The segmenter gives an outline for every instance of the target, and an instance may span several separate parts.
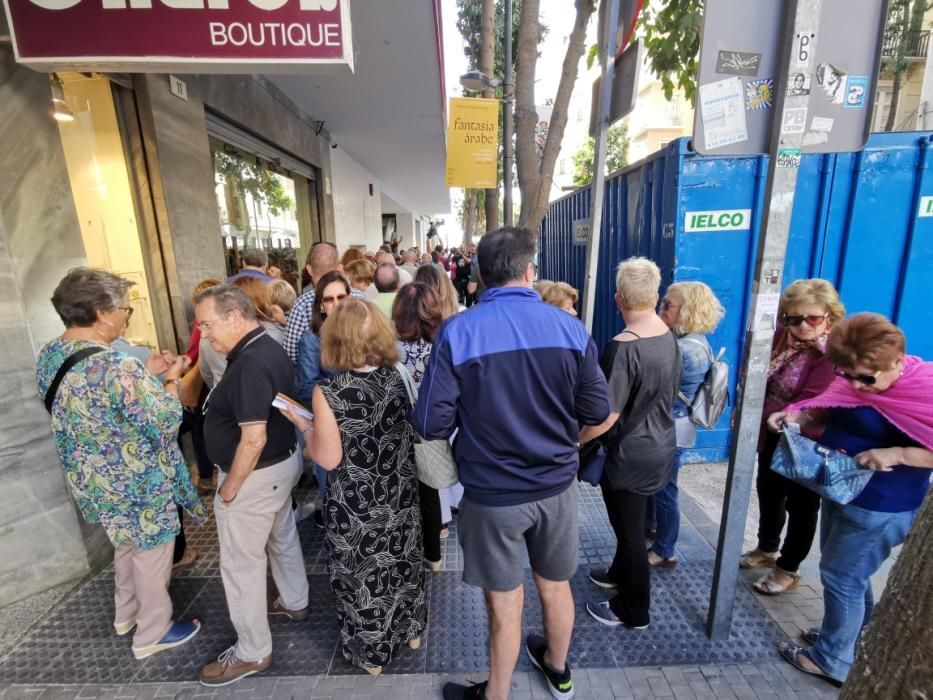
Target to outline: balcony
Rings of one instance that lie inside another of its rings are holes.
[[[924,59],[927,57],[930,34],[929,30],[907,31],[903,37],[904,45],[903,54],[906,59]],[[898,47],[898,43],[901,38],[899,34],[885,35],[882,51],[882,55],[887,58],[896,56]]]

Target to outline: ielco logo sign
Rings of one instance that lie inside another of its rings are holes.
[[[353,68],[349,0],[4,0],[16,57],[19,62],[46,70],[89,67],[101,70],[140,72],[244,72],[243,64],[257,64],[262,72],[289,72],[315,63]]]
[[[686,212],[684,232],[707,232],[733,230],[748,230],[751,226],[751,210],[746,208],[741,210],[722,210],[691,212]]]

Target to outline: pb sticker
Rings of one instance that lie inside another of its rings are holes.
[[[795,108],[791,109],[785,109],[782,118],[782,124],[781,133],[786,134],[802,133],[805,131],[807,110],[806,108]]]
[[[753,80],[747,81],[745,88],[745,97],[746,109],[751,110],[756,110],[770,108],[773,104],[773,98],[774,82],[772,78],[767,79]]]
[[[868,76],[856,76],[850,75],[847,79],[844,103],[844,108],[863,108],[865,104],[866,93],[868,88]]]

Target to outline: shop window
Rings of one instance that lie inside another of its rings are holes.
[[[131,184],[111,84],[106,78],[90,78],[82,74],[62,74],[64,99],[74,115],[74,120],[58,122],[70,185],[80,225],[88,265],[108,271],[136,282],[129,292],[129,302],[134,311],[124,336],[129,342],[155,350],[159,347],[150,288],[148,280]]]
[[[302,230],[312,228],[309,219],[312,182],[301,176],[290,173],[268,162],[212,139],[214,159],[215,185],[220,225],[220,234],[224,242],[228,274],[234,274],[240,267],[240,253],[246,248],[258,248],[267,252],[271,265],[278,267],[289,281],[297,285],[299,268],[297,254],[302,245]]]

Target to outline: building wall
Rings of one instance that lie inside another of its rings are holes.
[[[333,199],[335,243],[341,252],[352,246],[361,246],[368,250],[376,250],[382,243],[382,230],[381,183],[359,163],[339,147],[331,150],[330,167],[331,186]]]
[[[103,563],[112,551],[102,529],[85,525],[72,504],[51,435],[49,419],[36,394],[35,359],[41,346],[64,330],[48,299],[58,280],[72,267],[87,263],[57,126],[53,120],[36,117],[50,113],[51,95],[47,76],[16,66],[8,49],[0,49],[0,266],[0,326],[3,330],[0,362],[4,369],[0,377],[0,526],[0,606],[84,574]]]

